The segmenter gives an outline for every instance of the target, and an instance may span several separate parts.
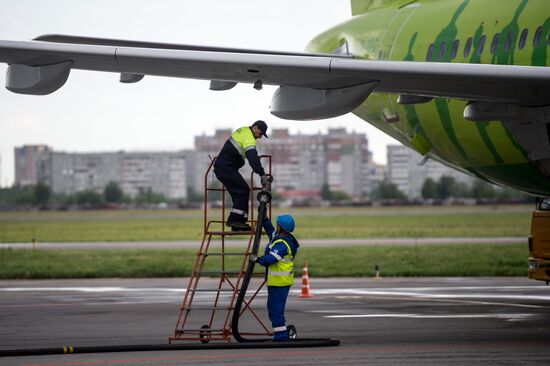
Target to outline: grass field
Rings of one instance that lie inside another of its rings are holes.
[[[434,207],[332,208],[292,209],[286,210],[294,215],[297,223],[296,235],[300,239],[318,238],[453,237],[528,236],[532,206],[442,206]],[[354,276],[361,277],[374,275],[374,265],[381,265],[381,276],[526,276],[527,249],[525,244],[512,245],[483,245],[373,246],[326,248],[301,248],[296,264],[296,274],[300,275],[302,262],[308,261],[311,277]],[[30,242],[34,237],[39,242],[145,241],[184,240],[197,240],[197,247],[202,237],[203,219],[202,210],[142,211],[32,212],[0,213],[0,243]],[[161,277],[188,276],[195,260],[195,250],[59,250],[53,251],[12,250],[0,248],[0,279],[11,279],[129,277]],[[242,257],[228,257],[227,269],[239,269]],[[211,269],[219,268],[219,263],[209,262],[207,266]],[[281,212],[274,209],[273,216]]]
[[[395,237],[467,237],[500,236],[527,236],[529,232],[530,219],[533,206],[449,206],[431,207],[417,206],[403,207],[331,208],[291,209],[285,210],[295,216],[297,224],[297,235],[301,238],[372,238]],[[137,211],[22,212],[0,212],[0,243],[30,242],[34,238],[40,242],[125,241],[201,240],[202,236],[203,220],[201,210],[155,211]],[[281,212],[274,209],[273,216]]]
[[[310,277],[364,277],[375,276],[374,266],[378,264],[381,268],[381,275],[386,277],[393,276],[526,276],[528,251],[525,244],[500,245],[472,244],[473,245],[390,246],[363,246],[331,248],[300,248],[295,264],[295,275],[300,276],[303,262],[308,261]],[[196,255],[194,250],[95,250],[91,251],[69,250],[5,250],[0,250],[0,279],[88,278],[126,277],[131,278],[156,277],[187,277],[191,272]],[[226,263],[226,271],[239,270],[244,257],[231,256]],[[208,257],[205,270],[220,269],[220,256]]]

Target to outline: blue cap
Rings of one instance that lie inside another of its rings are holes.
[[[278,225],[286,232],[290,233],[294,231],[295,227],[295,223],[294,220],[291,215],[285,214],[277,216],[276,223]]]

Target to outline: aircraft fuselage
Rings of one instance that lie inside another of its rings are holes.
[[[550,4],[544,0],[515,0],[503,1],[481,0],[433,0],[401,1],[396,0],[385,6],[379,5],[331,29],[314,39],[308,47],[308,51],[325,52],[351,52],[355,57],[373,60],[502,64],[506,65],[547,66],[549,62],[548,48],[550,44]],[[523,106],[525,117],[521,120],[470,121],[463,116],[468,100],[414,97],[408,104],[397,104],[398,94],[374,93],[353,113],[420,153],[492,182],[510,186],[535,195],[550,196],[550,125],[548,104]]]

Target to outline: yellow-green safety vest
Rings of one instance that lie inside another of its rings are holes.
[[[250,127],[246,126],[238,129],[231,134],[230,141],[237,150],[242,155],[244,160],[245,156],[246,151],[256,148],[256,141]]]
[[[288,254],[281,258],[277,254],[272,252],[270,253],[280,260],[273,264],[268,267],[268,278],[267,282],[268,286],[289,286],[293,285],[294,281],[293,266],[293,261],[292,252],[289,244],[285,240],[281,239],[277,239],[269,245],[269,249],[271,250],[275,244],[281,242],[285,244],[288,250]]]

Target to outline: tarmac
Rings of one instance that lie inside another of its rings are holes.
[[[498,278],[309,278],[314,297],[306,299],[299,298],[300,280],[296,281],[288,301],[286,313],[288,323],[296,326],[299,337],[331,337],[341,340],[341,346],[328,348],[228,350],[158,351],[7,357],[0,358],[1,366],[20,365],[247,365],[267,364],[274,365],[459,365],[484,364],[535,365],[548,364],[550,357],[550,287],[523,277],[502,277]],[[0,350],[65,346],[91,346],[137,344],[164,344],[173,333],[188,278],[169,279],[0,280]],[[253,305],[260,318],[267,320],[265,308],[266,293],[262,291]]]

